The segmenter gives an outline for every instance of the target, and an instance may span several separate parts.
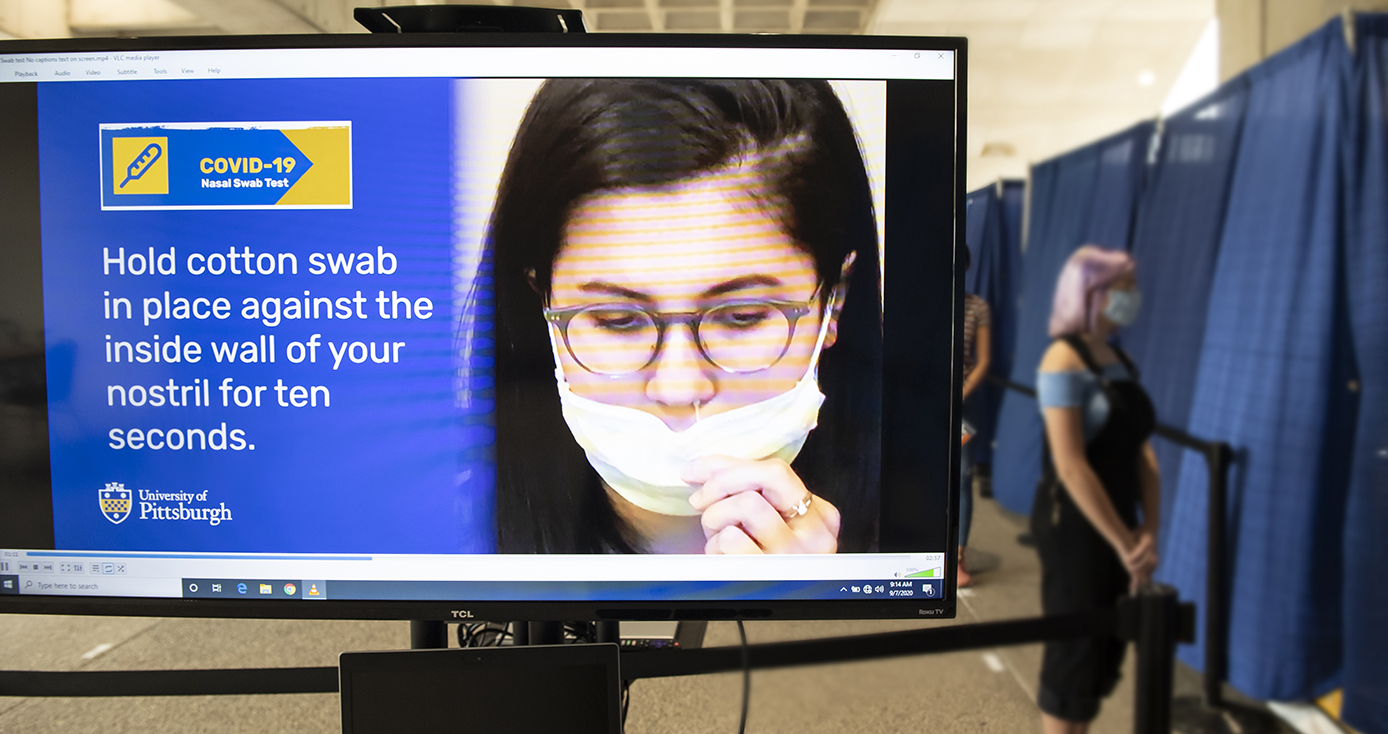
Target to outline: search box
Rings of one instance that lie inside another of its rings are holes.
[[[181,595],[180,579],[166,579],[105,577],[67,578],[46,576],[44,577],[23,578],[20,593],[27,595],[164,597],[177,597]],[[4,579],[0,579],[1,587]]]

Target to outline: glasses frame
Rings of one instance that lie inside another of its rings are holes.
[[[769,369],[779,363],[789,349],[799,319],[810,313],[819,297],[819,288],[807,301],[802,302],[767,299],[738,299],[721,302],[715,305],[693,311],[659,311],[628,303],[602,303],[560,308],[544,308],[543,313],[546,320],[557,327],[566,350],[578,365],[590,373],[615,378],[627,376],[643,371],[655,363],[662,353],[668,330],[671,325],[689,325],[697,349],[705,361],[729,374],[748,374]],[[640,311],[650,316],[657,329],[657,340],[649,361],[637,368],[622,372],[607,372],[595,370],[584,363],[575,353],[569,341],[568,328],[574,317],[587,310],[616,308]],[[788,322],[787,335],[778,355],[769,365],[751,370],[735,370],[721,365],[710,356],[699,333],[703,320],[710,311],[738,305],[752,305],[774,307],[782,313]]]

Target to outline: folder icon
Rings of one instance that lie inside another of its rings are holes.
[[[260,594],[265,595],[269,595],[273,593],[272,584],[259,584]]]

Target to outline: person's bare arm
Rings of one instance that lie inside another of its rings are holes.
[[[1136,544],[1136,539],[1117,512],[1085,455],[1085,444],[1080,407],[1048,407],[1043,410],[1045,429],[1058,477],[1076,505],[1089,522],[1125,561]],[[1041,372],[1059,372],[1085,369],[1083,363],[1070,347],[1062,342],[1057,342],[1048,350],[1041,363]]]
[[[976,364],[963,385],[962,396],[966,399],[980,386],[987,376],[991,361],[991,327],[987,325],[978,325],[975,332],[975,346]]]
[[[1136,535],[1136,544],[1124,559],[1132,578],[1132,589],[1135,593],[1138,588],[1149,581],[1158,564],[1159,559],[1156,540],[1160,524],[1161,501],[1160,496],[1160,473],[1156,455],[1149,441],[1144,443],[1139,461],[1139,477],[1143,510],[1143,522]]]
[[[1079,408],[1046,408],[1043,414],[1048,439],[1058,477],[1076,505],[1090,523],[1121,557],[1125,557],[1135,544],[1133,534],[1121,519],[1084,454],[1083,430]]]
[[[1139,468],[1140,476],[1141,497],[1143,509],[1143,522],[1142,529],[1156,534],[1160,526],[1161,516],[1161,484],[1159,464],[1150,441],[1146,441],[1142,448]]]

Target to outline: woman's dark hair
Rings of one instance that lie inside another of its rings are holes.
[[[579,198],[603,190],[667,185],[718,167],[748,153],[772,153],[778,164],[765,167],[768,186],[786,206],[788,235],[814,259],[824,299],[839,283],[842,264],[850,253],[857,253],[834,346],[822,352],[818,378],[825,397],[817,425],[792,466],[809,488],[838,507],[844,519],[838,542],[842,552],[876,549],[879,505],[881,370],[882,349],[878,241],[869,182],[852,125],[829,83],[813,81],[562,80],[544,82],[531,102],[514,140],[498,191],[482,273],[494,276],[498,551],[504,553],[632,552],[602,484],[564,422],[555,381],[551,343],[542,313],[550,294],[552,269],[570,212]]]

